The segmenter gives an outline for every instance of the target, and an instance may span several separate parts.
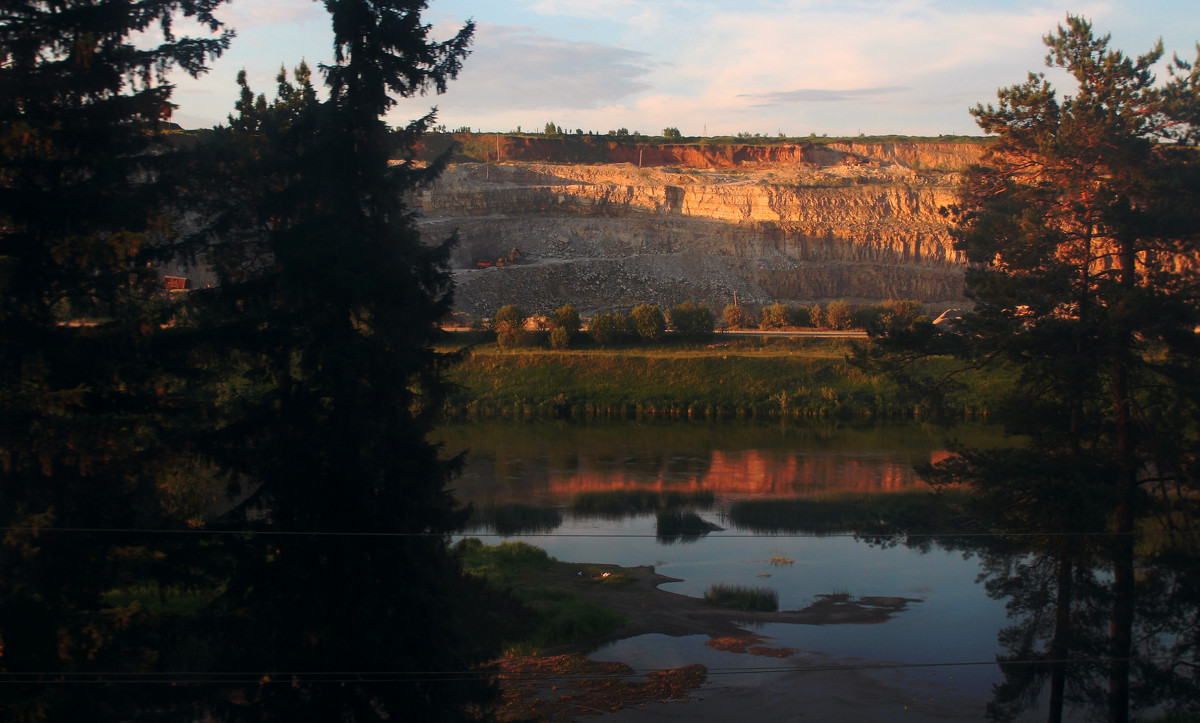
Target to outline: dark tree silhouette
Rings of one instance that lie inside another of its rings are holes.
[[[448,254],[452,238],[440,244],[423,243],[404,197],[436,176],[444,162],[421,168],[407,155],[416,137],[433,124],[432,113],[395,132],[382,121],[395,99],[443,89],[458,71],[474,29],[469,23],[448,41],[434,42],[421,18],[424,2],[326,0],[333,24],[335,64],[322,67],[328,96],[319,100],[307,67],[280,76],[275,100],[255,95],[241,77],[242,94],[228,128],[218,130],[212,153],[223,174],[210,244],[202,250],[221,283],[190,297],[189,319],[213,340],[204,359],[224,385],[223,424],[208,439],[211,453],[246,481],[249,498],[229,521],[259,531],[230,550],[236,567],[214,616],[223,629],[226,669],[261,673],[228,702],[224,714],[234,720],[450,720],[472,716],[489,691],[486,682],[469,674],[474,658],[465,606],[475,602],[446,548],[447,535],[464,517],[445,485],[451,468],[425,438],[443,401],[442,358],[431,348],[451,301]]]
[[[0,551],[0,670],[13,676],[0,691],[0,716],[8,720],[127,720],[157,708],[164,686],[135,689],[107,684],[111,672],[152,673],[165,664],[154,643],[163,617],[118,592],[138,584],[164,589],[181,578],[167,551],[144,536],[122,536],[102,530],[172,526],[158,498],[157,476],[166,467],[162,430],[173,416],[171,382],[163,369],[161,284],[151,263],[161,256],[170,225],[165,206],[171,192],[161,174],[172,158],[161,133],[172,109],[167,73],[176,67],[197,76],[231,39],[211,13],[225,0],[144,0],[135,4],[77,0],[7,2],[0,9],[0,418],[0,507],[7,530]],[[177,21],[199,22],[202,38],[176,35]],[[142,31],[158,32],[162,42],[146,48]]]
[[[985,132],[998,138],[985,159],[969,175],[957,213],[958,245],[972,263],[966,282],[975,310],[963,317],[951,348],[976,364],[1003,360],[1020,373],[1001,416],[1011,431],[1031,436],[1032,444],[1006,452],[968,451],[941,466],[934,477],[972,483],[994,497],[997,507],[1032,531],[1068,527],[1097,517],[1082,512],[1102,505],[1115,548],[1109,710],[1113,720],[1128,719],[1132,608],[1134,519],[1147,487],[1164,484],[1194,486],[1200,404],[1200,338],[1193,332],[1200,322],[1200,246],[1197,194],[1200,166],[1193,148],[1200,78],[1190,64],[1175,60],[1166,86],[1157,85],[1151,68],[1162,56],[1161,45],[1134,59],[1111,48],[1082,18],[1072,17],[1046,40],[1048,65],[1066,70],[1076,86],[1062,99],[1041,75],[1031,75],[1025,83],[1000,90],[998,106],[977,106],[972,112]]]

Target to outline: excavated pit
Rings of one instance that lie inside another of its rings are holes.
[[[456,311],[488,317],[501,305],[515,303],[532,313],[545,313],[569,301],[586,314],[652,303],[663,308],[690,299],[718,311],[735,300],[748,304],[828,302],[831,298],[865,302],[894,298],[916,299],[932,306],[961,304],[963,259],[953,248],[949,222],[940,209],[953,204],[960,171],[981,156],[985,146],[975,143],[803,146],[739,160],[736,149],[690,159],[681,152],[652,159],[658,164],[689,159],[696,167],[611,163],[583,164],[538,162],[464,163],[450,165],[437,184],[414,198],[424,237],[431,242],[459,233],[453,257]]]

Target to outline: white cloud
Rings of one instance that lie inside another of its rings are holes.
[[[564,127],[603,130],[622,126],[650,133],[675,125],[687,134],[782,130],[790,134],[874,132],[949,133],[975,132],[967,108],[994,100],[996,87],[1022,82],[1028,70],[1042,70],[1042,39],[1071,11],[1094,19],[1098,33],[1114,32],[1114,46],[1132,53],[1143,52],[1158,33],[1168,34],[1168,50],[1179,49],[1190,57],[1190,43],[1170,43],[1169,33],[1197,28],[1195,8],[1178,0],[1160,0],[1132,15],[1128,6],[1108,0],[1073,0],[1069,8],[1054,0],[1013,0],[1002,5],[991,0],[744,0],[738,3],[695,0],[443,0],[430,6],[448,19],[472,16],[479,22],[473,52],[447,95],[407,101],[391,119],[396,123],[438,105],[443,123],[496,130],[537,127],[551,119]],[[231,78],[238,67],[248,67],[257,85],[267,90],[279,62],[319,61],[328,55],[328,22],[321,4],[302,0],[244,0],[221,15],[242,32],[229,55],[214,70],[222,96],[232,97]]]
[[[254,0],[250,2],[233,3],[218,14],[229,26],[248,30],[253,28],[268,27],[278,30],[283,26],[294,24],[313,23],[328,25],[328,15],[320,4],[313,2],[298,2],[294,0]]]
[[[572,42],[548,36],[527,28],[482,24],[477,28],[475,44],[458,79],[451,84],[449,92],[438,104],[464,111],[496,112],[508,109],[600,108],[647,89],[646,75],[656,63],[650,54],[592,42]]]

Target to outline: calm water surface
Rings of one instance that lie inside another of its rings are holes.
[[[768,644],[818,652],[844,663],[959,664],[952,667],[910,668],[903,675],[937,682],[948,694],[968,701],[981,716],[994,686],[1004,680],[996,656],[1012,653],[999,642],[1002,629],[1013,625],[1003,596],[990,596],[982,582],[987,572],[979,554],[944,548],[935,538],[918,545],[870,543],[850,535],[814,536],[756,534],[736,528],[724,514],[729,505],[740,500],[830,496],[840,493],[880,494],[925,488],[913,471],[913,464],[941,460],[956,441],[976,446],[1003,443],[995,430],[977,424],[948,430],[930,425],[855,427],[812,427],[742,423],[596,423],[588,424],[499,422],[453,425],[438,432],[448,454],[465,453],[465,468],[455,485],[459,498],[481,509],[523,505],[556,511],[556,520],[536,533],[503,537],[524,540],[565,561],[654,566],[662,574],[682,580],[662,588],[698,598],[715,582],[776,589],[781,610],[804,608],[822,594],[847,593],[853,596],[897,596],[921,600],[884,623],[824,625],[769,624],[755,631],[774,639]],[[656,538],[656,519],[652,513],[585,516],[571,513],[570,502],[583,494],[638,490],[711,494],[711,503],[693,507],[701,518],[721,528],[694,539],[669,543]],[[595,652],[595,659],[625,661],[642,670],[701,662],[716,670],[789,664],[785,661],[720,652],[704,646],[705,636],[678,638],[656,635],[620,641]],[[770,674],[736,676],[738,686],[774,680]],[[502,539],[487,527],[468,531],[492,542]],[[1039,706],[1033,704],[1025,713],[1038,718]],[[776,556],[792,560],[791,564],[771,564]],[[1087,719],[1076,710],[1067,718]]]

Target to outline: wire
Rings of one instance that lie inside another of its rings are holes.
[[[552,537],[566,538],[635,539],[641,538],[658,539],[660,535],[649,533],[583,533],[533,532],[510,533],[457,531],[448,533],[426,532],[411,533],[395,532],[240,530],[122,528],[16,527],[0,527],[3,532],[107,534],[156,534],[173,535],[196,534],[202,535],[343,537],[422,538],[469,537],[494,538],[529,537],[533,538]],[[1105,531],[1083,532],[938,532],[934,533],[876,532],[836,532],[703,534],[704,539],[745,539],[873,537],[937,538],[942,537],[977,538],[993,538],[1131,536],[1138,533]],[[1176,530],[1173,534],[1197,535],[1200,530]]]
[[[246,683],[272,684],[319,683],[327,684],[362,683],[443,682],[500,678],[510,681],[536,681],[549,682],[596,679],[622,679],[645,676],[679,669],[631,669],[627,671],[548,675],[525,673],[512,674],[499,671],[442,671],[376,672],[326,671],[317,672],[155,673],[62,673],[56,672],[0,673],[0,683],[75,684],[145,684],[153,683],[185,684]],[[706,675],[713,676],[757,675],[768,674],[933,669],[993,666],[1106,665],[1119,661],[1133,663],[1168,662],[1176,659],[1169,656],[1151,656],[1143,658],[1111,658],[940,662],[918,663],[875,663],[778,666],[706,667]],[[53,676],[59,680],[32,680],[44,676]],[[91,680],[81,679],[88,676],[96,678]]]

